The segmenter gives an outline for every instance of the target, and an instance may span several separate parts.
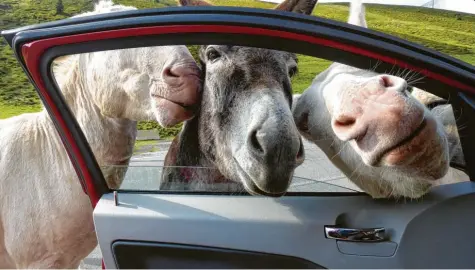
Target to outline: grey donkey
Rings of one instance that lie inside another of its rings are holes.
[[[207,45],[201,47],[199,55],[201,60],[204,85],[200,110],[196,117],[186,122],[178,136],[174,139],[165,160],[165,168],[161,181],[160,189],[165,190],[224,191],[240,191],[244,190],[253,195],[282,196],[289,187],[295,168],[304,161],[304,151],[302,141],[291,113],[292,97],[291,78],[297,69],[297,59],[294,53],[252,47]],[[278,10],[311,14],[317,0],[286,0],[274,8]],[[183,0],[179,3],[184,6],[193,5],[212,5],[202,0]]]

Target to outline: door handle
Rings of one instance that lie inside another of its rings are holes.
[[[324,226],[325,234],[325,238],[332,239],[344,241],[367,242],[380,242],[385,240],[385,228],[367,228],[359,229],[345,228],[334,226]]]

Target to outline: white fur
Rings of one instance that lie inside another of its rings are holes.
[[[361,0],[355,0],[351,2],[350,7],[350,13],[348,21],[349,24],[351,24],[362,27],[367,28],[367,25],[365,17],[366,18],[364,5],[363,5]]]
[[[303,94],[294,96],[293,111],[297,123],[305,123],[308,118],[308,126],[300,126],[303,136],[316,144],[339,169],[353,182],[373,197],[404,197],[419,198],[432,186],[446,182],[449,160],[461,154],[455,122],[448,108],[442,108],[435,112],[430,111],[422,105],[437,99],[434,95],[415,89],[414,96],[405,94],[406,82],[400,78],[387,75],[380,75],[370,70],[363,70],[337,63],[333,63],[328,69],[316,76],[311,85]],[[412,150],[399,165],[386,164],[387,159],[379,158],[378,153],[382,153],[410,135],[420,123],[425,118],[428,124],[421,135],[406,149],[421,149],[417,151]],[[360,0],[351,2],[348,23],[367,28],[364,7]],[[340,119],[347,119],[348,115],[357,117],[355,123],[342,125]],[[388,86],[381,87],[381,79],[385,77],[392,82]],[[372,160],[379,160],[379,164],[372,164]],[[374,107],[378,111],[370,111]],[[399,123],[393,119],[400,119]]]
[[[25,114],[0,121],[0,268],[77,268],[82,260],[94,249],[97,243],[92,216],[92,208],[87,195],[83,192],[79,180],[52,122],[45,109],[41,112]],[[164,66],[176,63],[185,63],[189,66],[193,59],[185,46],[164,46],[101,52],[61,57],[55,61],[54,71],[57,82],[70,108],[74,114],[86,137],[104,174],[110,188],[118,188],[122,181],[127,165],[132,154],[136,133],[136,120],[155,120],[158,108],[151,96],[151,92],[166,97],[173,89],[160,78]],[[94,14],[137,9],[133,7],[115,5],[110,1],[102,1],[97,4],[94,11],[78,15],[83,16]],[[166,120],[174,116],[159,116]]]

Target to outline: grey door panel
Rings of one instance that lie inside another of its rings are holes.
[[[111,245],[117,240],[149,241],[163,243],[193,245],[214,248],[221,248],[289,256],[304,259],[326,268],[475,268],[475,260],[475,185],[472,181],[436,187],[425,197],[416,201],[404,201],[374,200],[367,196],[287,196],[275,199],[262,197],[239,196],[185,195],[118,193],[119,206],[115,206],[112,194],[104,195],[94,211],[94,222],[107,269],[116,267]],[[385,228],[388,241],[372,243],[350,242],[326,238],[323,230],[326,225],[336,225],[348,228]]]

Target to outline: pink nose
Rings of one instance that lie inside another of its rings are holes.
[[[184,106],[189,106],[197,104],[200,99],[201,84],[200,77],[200,70],[194,61],[189,63],[183,63],[171,64],[165,67],[162,72],[162,79],[167,85],[168,91],[164,92],[164,97],[171,101]]]
[[[398,92],[403,93],[405,92],[407,88],[407,81],[399,77],[388,75],[382,75],[377,77],[380,86],[382,86],[387,91],[394,91]]]
[[[163,69],[163,78],[168,84],[168,82],[172,83],[178,79],[189,76],[199,76],[200,72],[196,64],[174,64],[168,66]]]
[[[398,127],[400,121],[404,119],[405,101],[405,91],[407,87],[407,82],[403,79],[398,77],[387,75],[382,75],[374,78],[370,81],[366,83],[352,95],[347,95],[343,93],[336,110],[333,114],[332,121],[332,128],[339,139],[346,141],[354,139],[359,140],[365,137],[372,137]]]

